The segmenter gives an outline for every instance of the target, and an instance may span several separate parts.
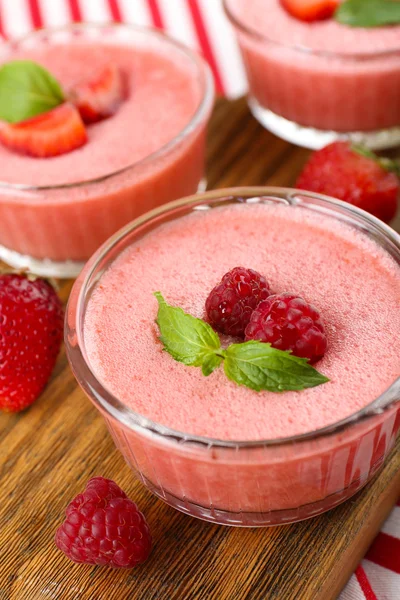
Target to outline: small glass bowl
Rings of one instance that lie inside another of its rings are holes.
[[[225,11],[235,30],[243,58],[249,86],[248,105],[255,118],[268,130],[287,141],[312,149],[318,149],[337,139],[350,139],[355,143],[360,143],[377,150],[400,145],[400,42],[397,49],[381,52],[357,53],[353,51],[338,53],[319,51],[312,48],[292,45],[282,35],[282,41],[273,40],[245,24],[236,13],[234,6],[235,0],[223,0]]]
[[[178,135],[158,150],[139,161],[115,172],[110,172],[104,163],[104,175],[96,179],[64,184],[40,186],[9,183],[0,180],[0,258],[13,267],[28,269],[39,275],[55,277],[76,277],[84,263],[103,242],[124,225],[145,212],[177,198],[194,193],[203,187],[206,126],[211,112],[214,98],[214,83],[209,67],[201,57],[158,31],[132,25],[114,24],[90,24],[82,23],[56,29],[44,29],[30,34],[21,40],[8,43],[2,50],[2,61],[9,60],[15,52],[26,52],[50,45],[69,44],[87,42],[105,45],[124,45],[147,44],[162,48],[163,52],[183,58],[193,72],[199,86],[199,103],[191,119]],[[41,161],[37,159],[37,169],[41,168]]]
[[[128,464],[148,489],[171,506],[192,516],[216,523],[241,526],[266,526],[295,522],[323,513],[352,496],[374,476],[393,447],[400,428],[400,377],[383,394],[357,413],[322,429],[286,438],[258,441],[227,441],[197,436],[173,430],[150,420],[128,408],[102,385],[91,368],[86,352],[83,326],[86,308],[91,295],[105,271],[126,248],[163,224],[205,206],[209,208],[235,203],[276,203],[300,207],[344,221],[374,239],[400,264],[400,236],[375,218],[352,206],[320,195],[280,188],[237,188],[204,193],[171,203],[146,214],[124,228],[103,245],[88,262],[73,288],[68,305],[66,323],[66,348],[71,367],[80,385],[103,416],[115,442]]]

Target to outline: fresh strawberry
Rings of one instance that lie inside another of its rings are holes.
[[[71,103],[64,103],[49,111],[27,120],[14,124],[2,122],[0,126],[0,142],[10,149],[19,153],[41,158],[51,157],[69,152],[84,145],[87,140],[86,130],[78,111]]]
[[[77,107],[85,123],[93,123],[111,116],[117,111],[125,96],[123,79],[121,71],[115,67],[110,65],[95,75],[93,79],[79,83],[72,90],[70,96],[71,100]]]
[[[296,183],[296,188],[325,194],[352,204],[374,215],[383,221],[388,223],[396,214],[399,191],[399,179],[396,173],[400,168],[395,162],[384,158],[380,158],[370,151],[351,144],[347,142],[335,142],[322,149],[313,153],[298,179]]]
[[[0,409],[11,412],[19,412],[34,402],[46,384],[53,370],[61,346],[63,330],[63,312],[61,303],[53,287],[44,279],[32,279],[22,274],[11,273],[0,275]]]
[[[330,18],[333,16],[340,3],[340,0],[280,0],[283,6],[291,15],[299,20],[310,22],[322,20]]]

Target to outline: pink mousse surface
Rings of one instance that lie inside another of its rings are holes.
[[[103,275],[89,302],[85,319],[84,338],[89,361],[96,375],[109,390],[132,409],[162,424],[183,432],[230,440],[252,440],[283,437],[314,430],[339,420],[367,405],[388,388],[400,373],[400,270],[388,254],[365,236],[350,227],[302,208],[265,205],[237,205],[195,213],[162,226],[127,249]],[[330,349],[316,367],[331,379],[329,383],[306,391],[277,394],[266,392],[257,393],[227,380],[221,368],[206,379],[199,370],[174,361],[162,348],[155,323],[157,304],[152,292],[160,290],[168,301],[199,317],[203,317],[206,297],[225,272],[238,265],[250,267],[265,274],[275,292],[294,291],[318,307],[326,326]]]
[[[79,81],[93,78],[97,71],[110,64],[118,65],[124,74],[129,95],[113,117],[88,127],[89,142],[83,147],[74,151],[54,158],[38,159],[20,155],[0,146],[0,180],[5,182],[35,185],[52,185],[84,181],[100,177],[128,166],[155,152],[178,135],[190,121],[200,104],[202,93],[200,84],[188,59],[171,50],[167,52],[164,44],[153,44],[149,41],[146,45],[112,45],[86,42],[62,45],[50,45],[22,54],[8,56],[6,60],[24,58],[36,61],[52,72],[66,91]]]
[[[234,206],[190,215],[161,227],[125,251],[103,276],[89,303],[86,315],[84,336],[90,362],[97,376],[110,391],[134,410],[158,422],[180,431],[222,439],[247,440],[282,437],[317,429],[349,415],[372,401],[394,381],[400,372],[400,271],[388,255],[363,235],[326,217],[314,216],[308,209],[262,206]],[[228,381],[221,368],[206,379],[199,370],[174,361],[162,348],[155,323],[157,304],[152,294],[160,289],[167,301],[198,317],[203,317],[206,297],[225,272],[237,265],[248,266],[265,274],[275,292],[294,291],[319,307],[327,330],[329,350],[316,367],[332,381],[316,388],[280,394],[265,392],[257,393]]]
[[[309,23],[296,19],[287,12],[281,4],[280,0],[228,0],[228,5],[243,24],[264,35],[271,40],[290,46],[300,46],[319,51],[348,54],[359,53],[364,53],[368,54],[395,50],[400,51],[400,25],[375,28],[357,28],[343,25],[331,19]]]

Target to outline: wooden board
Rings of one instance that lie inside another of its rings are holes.
[[[26,414],[0,416],[0,600],[291,600],[335,600],[399,495],[400,487],[400,442],[381,472],[367,488],[345,504],[320,517],[296,525],[265,529],[237,529],[211,525],[178,513],[154,497],[135,480],[116,449],[99,414],[76,385],[63,351],[51,382],[38,402]],[[115,571],[70,563],[54,546],[53,536],[68,501],[82,490],[88,477],[101,475],[115,479],[140,506],[148,518],[154,537],[154,550],[150,559],[143,567],[130,571]],[[292,185],[307,155],[306,151],[289,145],[263,130],[249,114],[244,100],[234,102],[218,101],[211,125],[208,160],[208,182],[210,188],[255,184]],[[66,301],[72,282],[63,282],[60,293]]]

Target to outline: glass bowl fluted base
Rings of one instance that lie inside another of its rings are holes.
[[[0,259],[12,268],[31,272],[42,277],[67,278],[76,278],[79,274],[84,266],[85,262],[75,261],[69,260],[60,262],[49,259],[39,259],[26,255],[24,255],[0,245]]]
[[[366,132],[353,132],[339,133],[334,131],[320,130],[309,127],[305,127],[276,114],[270,110],[262,106],[251,94],[248,98],[248,103],[250,110],[255,118],[259,121],[262,126],[277,136],[293,144],[313,150],[317,150],[337,140],[349,140],[354,143],[363,145],[372,150],[382,150],[392,148],[400,145],[400,126],[385,130]]]
[[[173,508],[189,516],[220,525],[242,527],[270,527],[300,522],[322,514],[334,508],[350,498],[366,486],[369,481],[383,466],[383,460],[374,466],[369,474],[369,479],[361,478],[351,484],[347,489],[339,491],[317,502],[303,505],[295,508],[282,510],[275,510],[268,512],[233,512],[219,509],[213,506],[202,506],[191,501],[184,497],[179,498],[162,489],[147,479],[142,475],[138,475],[140,480],[150,492]]]
[[[15,269],[27,271],[39,276],[64,279],[77,278],[84,266],[86,261],[76,261],[72,260],[60,261],[55,261],[48,258],[41,259],[19,253],[0,244],[0,260]],[[205,192],[207,188],[207,180],[204,176],[200,181],[197,189],[197,193]]]

